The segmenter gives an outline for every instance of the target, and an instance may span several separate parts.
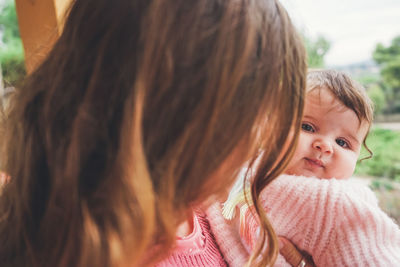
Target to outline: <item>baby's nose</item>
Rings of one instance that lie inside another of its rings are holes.
[[[333,151],[332,145],[329,141],[322,139],[320,139],[313,142],[313,148],[318,150],[322,152],[322,153],[326,153],[331,154]]]

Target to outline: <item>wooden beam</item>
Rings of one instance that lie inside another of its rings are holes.
[[[24,48],[26,67],[28,73],[32,72],[45,57],[61,33],[64,22],[64,14],[71,0],[15,0],[20,32]]]

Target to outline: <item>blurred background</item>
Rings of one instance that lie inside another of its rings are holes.
[[[344,1],[322,0],[282,0],[283,4],[287,9],[294,22],[303,36],[308,53],[308,63],[311,68],[331,68],[345,71],[365,86],[369,95],[375,104],[375,122],[368,139],[367,144],[374,154],[372,159],[363,160],[358,163],[355,179],[370,186],[376,193],[379,199],[381,207],[400,224],[400,0],[350,0]],[[5,106],[5,98],[26,75],[26,65],[24,48],[21,39],[16,10],[16,6],[14,0],[0,0],[0,105]],[[360,158],[367,156],[366,151],[362,151]],[[35,0],[28,1],[33,5]],[[63,2],[59,0],[54,2]]]

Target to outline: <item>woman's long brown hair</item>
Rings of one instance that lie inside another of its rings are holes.
[[[274,0],[204,0],[198,1],[176,0],[119,0],[75,0],[70,10],[63,33],[46,59],[27,79],[10,102],[10,109],[2,130],[0,168],[12,177],[0,196],[0,261],[3,266],[131,266],[143,264],[150,255],[167,251],[173,245],[176,228],[192,205],[201,203],[213,195],[224,191],[234,179],[237,170],[261,144],[265,152],[253,185],[253,197],[259,214],[263,214],[258,205],[258,196],[261,190],[280,173],[294,147],[302,113],[305,81],[305,54],[303,46],[284,9]],[[271,263],[277,254],[276,238],[264,215],[260,215],[268,236],[269,248],[260,263]],[[233,169],[226,176],[215,178],[215,174],[241,144]],[[289,149],[281,149],[290,142]]]

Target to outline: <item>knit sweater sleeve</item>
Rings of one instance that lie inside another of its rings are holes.
[[[318,266],[400,266],[400,230],[397,224],[380,209],[376,201],[368,201],[368,198],[357,197],[353,195],[349,188],[344,188],[342,198],[338,199],[338,202],[335,208],[336,225],[324,252],[315,260]],[[369,191],[373,194],[368,188],[364,188],[367,196]]]
[[[325,250],[337,223],[336,218],[337,215],[333,213],[340,198],[342,193],[334,184],[327,180],[323,180],[315,178],[285,175],[281,175],[262,192],[262,201],[264,204],[264,208],[277,234],[285,237],[292,241],[298,248],[307,252],[315,258],[319,258]]]
[[[251,252],[247,250],[239,235],[239,231],[233,221],[226,220],[222,215],[221,205],[222,204],[216,201],[215,203],[206,209],[207,218],[210,224],[211,229],[214,234],[217,243],[223,255],[229,266],[234,267],[239,267],[245,266],[248,260]]]
[[[373,192],[366,187],[358,186],[349,181],[325,180],[314,178],[283,175],[271,184],[263,193],[265,208],[278,234],[288,238],[301,249],[312,255],[317,266],[400,266],[400,229],[378,206]]]

